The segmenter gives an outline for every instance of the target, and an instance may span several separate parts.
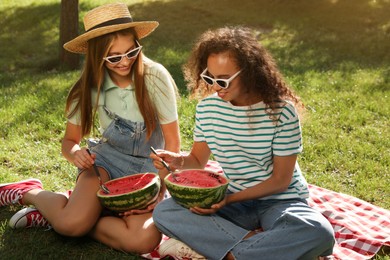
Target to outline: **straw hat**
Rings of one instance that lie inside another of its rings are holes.
[[[126,4],[120,3],[115,3],[113,4],[107,4],[93,9],[87,13],[84,18],[84,22],[85,32],[72,40],[64,44],[64,48],[70,52],[79,53],[85,53],[87,49],[87,41],[93,38],[116,31],[133,27],[135,30],[138,40],[150,34],[159,24],[157,21],[147,21],[133,22],[133,20]]]

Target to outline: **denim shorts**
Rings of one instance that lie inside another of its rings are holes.
[[[162,149],[164,146],[164,140],[160,126],[158,125],[150,138],[147,140],[146,133],[146,128],[144,122],[135,122],[127,120],[115,115],[115,117],[111,123],[104,132],[102,138],[97,141],[88,140],[88,145],[92,153],[96,154],[95,164],[99,167],[103,168],[108,172],[110,180],[138,173],[152,172],[157,173],[157,169],[153,166],[153,161],[149,158],[151,145],[157,149]],[[83,170],[79,169],[79,175]]]

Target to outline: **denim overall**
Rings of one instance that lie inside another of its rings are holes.
[[[162,149],[164,146],[164,140],[160,124],[157,124],[156,128],[148,140],[147,135],[146,127],[144,122],[135,122],[123,118],[110,111],[105,105],[105,96],[103,92],[99,99],[99,105],[103,105],[103,108],[109,117],[113,119],[109,126],[104,131],[101,139],[96,143],[88,141],[91,151],[96,154],[96,158],[95,162],[98,167],[102,167],[108,172],[110,179],[114,179],[137,173],[152,172],[158,173],[154,166],[152,161],[149,156],[151,146],[157,149]]]

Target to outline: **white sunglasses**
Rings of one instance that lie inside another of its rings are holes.
[[[200,75],[203,80],[204,81],[209,85],[213,86],[216,82],[218,85],[218,86],[224,89],[226,89],[228,88],[231,81],[239,75],[242,70],[240,70],[229,78],[227,79],[215,79],[210,77],[204,74],[207,72],[207,67]]]
[[[102,59],[112,64],[117,64],[121,62],[124,57],[125,57],[130,60],[136,58],[141,50],[142,48],[142,46],[137,42],[139,41],[135,41],[137,45],[137,47],[124,54],[105,57]]]

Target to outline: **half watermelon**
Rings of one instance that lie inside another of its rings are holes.
[[[112,180],[105,183],[111,193],[107,194],[100,189],[97,193],[98,198],[103,206],[115,212],[124,212],[133,209],[143,209],[156,200],[160,190],[161,185],[159,176],[154,173],[140,173]]]
[[[176,202],[184,207],[188,208],[196,206],[203,208],[210,208],[214,204],[220,201],[224,198],[229,181],[226,177],[217,173],[207,170],[189,169],[175,172],[176,179],[174,180],[170,173],[165,177],[164,181],[171,196]]]

